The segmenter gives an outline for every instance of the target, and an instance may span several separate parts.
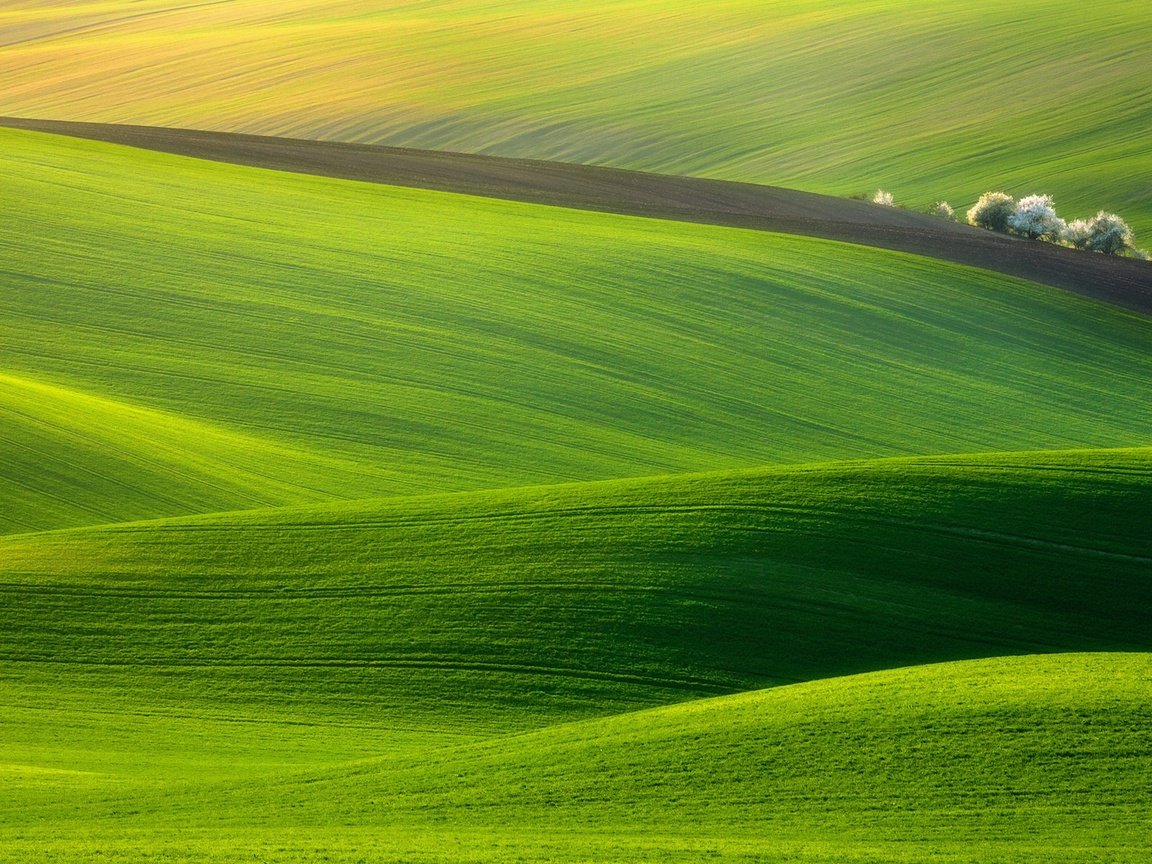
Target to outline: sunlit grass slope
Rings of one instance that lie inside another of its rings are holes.
[[[20,206],[0,209],[0,266],[4,269],[3,372],[93,407],[70,412],[78,425],[39,436],[55,408],[9,389],[8,476],[19,483],[32,450],[41,464],[79,462],[73,451],[87,447],[82,426],[114,402],[159,427],[171,415],[172,429],[126,460],[154,462],[131,491],[118,470],[37,479],[48,502],[14,493],[8,528],[44,528],[184,513],[199,502],[202,512],[300,500],[311,493],[351,498],[904,454],[1147,444],[1152,418],[1152,329],[1146,319],[1020,281],[905,255],[809,239],[598,214],[266,172],[32,133],[0,131],[3,196]],[[217,429],[189,447],[186,467],[176,461],[195,424]],[[256,476],[221,477],[224,490],[206,489],[210,478],[237,464]],[[164,473],[172,475],[173,508],[164,512],[157,496]]]
[[[357,721],[452,732],[503,731],[782,683],[933,661],[1059,650],[1148,650],[1152,554],[1144,524],[1152,502],[1152,450],[1131,450],[909,460],[636,480],[241,513],[9,537],[0,542],[3,606],[8,612],[0,632],[0,676],[35,705],[88,707],[95,701],[124,711],[142,697],[156,710],[308,721]]]
[[[988,838],[1104,846],[1125,842],[1145,851],[1152,842],[1146,830],[1152,807],[1146,793],[1152,774],[1152,726],[1146,711],[1152,695],[1152,655],[1146,653],[1004,658],[901,669],[706,700],[551,729],[415,759],[406,765],[357,766],[324,779],[324,785],[297,784],[297,795],[316,809],[297,824],[320,823],[337,814],[383,825],[406,819],[434,824],[447,812],[462,821],[491,826],[491,819],[544,830],[554,825],[669,830],[684,834],[707,828],[750,835],[889,841],[921,836],[952,842]],[[290,814],[299,809],[281,786],[267,795],[268,809]]]
[[[1142,180],[1152,168],[1145,137],[1152,120],[1152,69],[1144,60],[1152,14],[1145,0],[1115,0],[1086,14],[1075,0],[937,2],[933,0],[816,0],[693,2],[674,0],[555,3],[548,0],[451,0],[384,4],[353,0],[238,0],[203,3],[116,0],[97,3],[8,3],[0,14],[1,114],[180,126],[362,141],[587,162],[785,184],[842,195],[890,188],[900,201],[921,206],[943,197],[961,205],[992,188],[1053,194],[1068,215],[1089,215],[1101,206],[1125,213],[1146,236],[1152,231],[1152,204]]]
[[[373,481],[373,471],[338,459],[321,457],[166,412],[142,408],[0,373],[0,440],[4,448],[0,463],[0,486],[3,490],[3,505],[0,509],[0,533],[37,529],[43,526],[111,522],[125,519],[324,500]]]
[[[2,804],[5,851],[48,861],[553,861],[696,861],[1023,862],[1140,862],[1148,856],[1152,754],[1147,706],[1152,696],[1152,655],[1111,653],[1002,658],[878,672],[705,700],[382,759],[357,760],[349,765],[171,790],[137,776],[96,799],[83,795],[90,778],[60,775],[18,779]],[[59,763],[53,747],[28,755]],[[50,799],[44,793],[52,786],[73,792]]]

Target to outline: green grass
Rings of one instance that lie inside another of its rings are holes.
[[[802,238],[595,214],[259,171],[49,136],[0,130],[1,207],[0,543],[0,862],[508,862],[812,862],[816,864],[1135,864],[1147,858],[1149,661],[1152,332],[1148,319],[1027,282],[896,253]]]
[[[886,845],[902,832],[939,851],[945,835],[964,829],[986,840],[994,824],[1014,830],[1013,843],[1051,845],[1110,806],[1118,821],[1078,843],[1131,846],[1140,809],[1115,784],[1139,784],[1148,756],[1117,746],[1141,720],[1126,704],[1150,679],[1117,653],[1092,660],[1102,695],[1080,692],[1074,722],[1096,731],[1096,748],[1112,761],[1027,762],[1045,740],[1059,753],[1085,744],[1039,683],[1061,680],[1060,700],[1084,671],[1065,659],[998,660],[940,688],[945,697],[984,679],[997,701],[1013,693],[1016,731],[1034,736],[971,762],[989,744],[964,732],[965,724],[995,738],[985,706],[941,709],[930,691],[917,701],[906,695],[948,667],[892,673],[870,688],[904,712],[846,701],[839,681],[728,701],[692,700],[790,682],[945,660],[1064,651],[1148,651],[1149,557],[1144,534],[1152,450],[929,458],[683,476],[259,511],[14,536],[0,540],[5,623],[0,632],[2,824],[42,854],[57,847],[35,825],[82,826],[97,845],[71,840],[58,853],[80,861],[137,834],[125,860],[141,860],[191,830],[204,849],[283,850],[274,860],[306,860],[259,831],[279,822],[339,862],[375,849],[385,861],[438,845],[440,832],[479,832],[468,845],[477,860],[498,860],[509,841],[532,860],[545,860],[552,826],[596,834],[568,839],[560,859],[599,845],[607,860],[642,860],[645,834],[674,846],[687,825],[706,825],[723,850],[731,860],[800,842],[818,821],[821,841],[847,855],[855,843]],[[1023,783],[1048,783],[1026,812],[975,784]],[[907,800],[855,829],[871,795]],[[903,753],[904,771],[877,785],[889,751]],[[852,796],[820,791],[838,776],[856,777]],[[914,807],[912,797],[942,765],[947,772]],[[501,834],[506,824],[535,828],[529,839]],[[909,713],[933,731],[902,729]],[[673,703],[684,706],[635,715],[626,712]],[[752,771],[772,752],[774,769]]]
[[[817,240],[613,216],[272,173],[29,133],[2,130],[4,196],[23,203],[0,214],[0,261],[6,290],[2,327],[9,384],[0,470],[15,503],[0,518],[8,532],[314,500],[447,491],[889,455],[1147,444],[1152,412],[1152,329],[1144,318],[1017,280],[910,256]]]
[[[325,458],[173,413],[141,407],[0,373],[0,399],[4,415],[0,422],[6,449],[0,464],[0,479],[5,497],[5,511],[0,517],[0,525],[9,530],[30,530],[48,525],[115,522],[126,514],[191,513],[248,506],[254,507],[324,500],[341,488],[373,473],[362,467],[334,458]]]
[[[1152,649],[1145,615],[1152,598],[1144,523],[1151,503],[1152,450],[1134,450],[910,460],[625,481],[251,512],[10,537],[0,542],[3,604],[12,617],[0,636],[5,678],[52,704],[111,698],[125,702],[144,690],[156,707],[303,721],[320,717],[467,733],[515,729],[783,683],[928,662],[1041,651]]]
[[[1059,836],[1081,837],[1091,825],[1096,843],[1125,842],[1148,849],[1146,827],[1152,808],[1145,795],[1152,763],[1146,708],[1152,692],[1152,654],[1113,654],[1015,658],[904,669],[700,701],[473,745],[397,763],[357,765],[318,779],[333,789],[317,794],[314,776],[295,787],[305,802],[327,797],[342,816],[360,816],[363,824],[405,821],[437,824],[445,813],[473,812],[482,825],[495,813],[525,828],[575,823],[589,829],[669,830],[670,820],[685,834],[689,826],[761,837],[767,828],[778,836],[801,840],[818,825],[822,834],[864,842],[908,836],[910,822],[927,834],[962,843],[999,829],[1001,838],[1053,843]],[[275,787],[267,797],[269,812],[293,806],[292,794]],[[300,823],[325,824],[326,813]]]
[[[889,671],[724,697],[380,759],[359,760],[338,768],[166,791],[144,783],[86,800],[85,779],[57,777],[16,778],[23,787],[71,793],[28,810],[9,806],[1,831],[9,861],[30,853],[40,860],[195,861],[640,861],[653,860],[1029,862],[1138,861],[1149,853],[1147,784],[1152,766],[1146,709],[1152,690],[1152,655],[1113,653],[998,659]],[[47,813],[54,822],[54,836],[35,823]]]
[[[960,4],[920,0],[816,0],[693,2],[685,0],[619,0],[561,4],[539,0],[442,0],[413,4],[291,0],[273,4],[255,0],[188,5],[119,2],[21,5],[0,13],[0,26],[13,36],[0,52],[1,114],[141,123],[363,141],[597,163],[783,184],[842,195],[890,189],[900,202],[922,208],[943,197],[964,208],[987,190],[1052,194],[1065,216],[1089,216],[1102,206],[1126,214],[1146,243],[1152,234],[1152,201],[1142,180],[1152,168],[1145,137],[1151,121],[1152,70],[1142,61],[1152,17],[1144,0],[1116,0],[1087,14],[1074,0],[974,0]]]

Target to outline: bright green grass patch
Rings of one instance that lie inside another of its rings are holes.
[[[157,713],[362,724],[463,734],[496,733],[782,683],[941,660],[1066,650],[1148,650],[1152,552],[1144,529],[1152,498],[1152,450],[927,459],[685,476],[253,512],[8,537],[0,541],[1,596],[8,614],[0,631],[0,679],[23,692],[28,707],[135,709],[139,699]]]
[[[37,5],[0,12],[0,29],[11,35],[0,56],[5,91],[0,112],[14,115],[142,123],[364,141],[587,162],[782,184],[839,194],[892,190],[898,201],[921,207],[943,197],[960,207],[992,188],[1053,194],[1065,216],[1085,216],[1102,207],[1122,212],[1148,241],[1152,236],[1152,203],[1144,179],[1152,170],[1146,135],[1152,121],[1152,68],[1144,60],[1152,20],[1146,0],[1117,0],[1085,12],[1075,0],[971,0],[962,4],[925,0],[815,0],[695,2],[684,0],[619,0],[560,4],[539,0],[440,0],[412,4],[295,0],[187,4],[121,2]]]
[[[132,431],[117,445],[132,452],[88,466],[83,418],[42,440],[34,428],[49,421],[20,400],[5,428],[8,485],[27,483],[26,448],[43,464],[81,465],[73,474],[42,473],[35,481],[42,502],[14,492],[4,527],[12,531],[284,503],[313,496],[366,497],[890,455],[1147,444],[1152,420],[1152,329],[1145,318],[998,275],[900,254],[809,239],[614,216],[265,172],[57,137],[3,130],[3,195],[21,206],[0,211],[5,374],[74,394],[183,418],[151,437]],[[177,428],[216,430],[189,449]],[[155,484],[171,476],[170,507]],[[154,463],[137,481],[131,464]],[[172,461],[188,448],[188,466]]]
[[[139,515],[190,513],[246,506],[256,507],[324,500],[373,478],[373,472],[362,466],[269,443],[256,436],[239,433],[168,412],[142,408],[0,373],[0,430],[5,448],[0,463],[0,486],[4,491],[4,506],[0,516],[0,530],[31,530],[47,525],[120,521],[127,512]]]
[[[33,851],[40,860],[183,861],[638,861],[661,860],[924,862],[1139,862],[1149,853],[1147,784],[1152,770],[1147,704],[1152,695],[1152,654],[1082,654],[1007,658],[895,670],[712,699],[382,760],[369,760],[330,770],[174,791],[161,798],[136,789],[98,802],[39,807],[30,815],[9,797],[2,835],[11,854]]]
[[[484,825],[495,814],[518,825],[653,828],[721,827],[747,837],[773,832],[797,838],[819,825],[824,836],[837,835],[861,842],[908,837],[916,830],[954,840],[987,836],[1036,841],[1062,834],[1098,842],[1122,839],[1147,847],[1146,826],[1152,807],[1144,793],[1152,773],[1152,724],[1146,713],[1152,693],[1152,654],[1104,654],[1012,658],[902,669],[707,700],[562,727],[420,757],[407,765],[356,766],[295,787],[303,801],[329,800],[335,811],[363,822],[441,822],[445,813],[475,814],[459,820]],[[275,786],[267,798],[270,809],[294,810],[289,789]]]

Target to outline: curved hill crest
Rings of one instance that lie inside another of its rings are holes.
[[[1063,289],[1144,313],[1152,313],[1152,263],[1092,254],[981,230],[932,216],[860,201],[777,187],[583,165],[448,152],[170,128],[0,117],[0,125],[74,136],[188,156],[262,168],[604,212],[796,234],[891,249],[987,269]]]

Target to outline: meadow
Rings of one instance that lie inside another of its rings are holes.
[[[1149,450],[1131,450],[882,461],[579,484],[236,513],[12,536],[0,540],[0,556],[12,581],[2,592],[15,624],[0,644],[5,657],[74,701],[146,689],[152,702],[212,713],[262,712],[301,720],[342,706],[408,727],[442,727],[450,716],[461,731],[528,726],[812,679],[931,662],[1047,650],[1149,650],[1144,614],[1151,597],[1140,520],[1148,505]],[[312,671],[318,675],[305,690],[295,685]]]
[[[4,196],[22,206],[0,212],[0,265],[5,273],[4,459],[0,466],[9,502],[0,521],[11,532],[274,505],[897,455],[1146,445],[1152,409],[1152,337],[1144,317],[998,274],[907,255],[798,237],[614,216],[253,170],[33,133],[0,130],[5,155]]]
[[[258,170],[31,132],[0,129],[0,195],[0,261],[4,290],[0,431],[0,860],[66,862],[813,862],[993,864],[1135,864],[1149,855],[1149,621],[1152,330],[1147,317],[1046,286],[937,260],[827,240],[589,212]]]
[[[1073,0],[979,0],[955,5],[923,0],[789,0],[785,2],[640,0],[568,4],[536,0],[454,0],[376,4],[352,0],[240,0],[178,4],[156,0],[56,3],[17,0],[0,11],[0,77],[5,83],[0,114],[216,129],[593,163],[785,185],[842,195],[891,190],[899,203],[922,209],[942,198],[966,209],[985,190],[1053,194],[1063,216],[1084,218],[1102,208],[1122,213],[1144,238],[1152,236],[1152,210],[1143,181],[1152,166],[1144,140],[1152,117],[1146,96],[1152,85],[1145,35],[1152,21],[1143,0],[1116,0],[1086,13]]]
[[[324,772],[267,774],[260,782],[216,781],[169,789],[138,777],[113,789],[105,778],[59,773],[17,780],[16,789],[40,791],[35,809],[7,811],[5,852],[18,856],[32,849],[39,860],[166,861],[428,861],[603,860],[864,861],[1137,861],[1146,851],[1147,707],[1150,655],[1112,653],[1002,659],[918,667],[777,688],[548,728],[541,731],[359,760]],[[46,814],[69,835],[53,836],[36,822]]]

